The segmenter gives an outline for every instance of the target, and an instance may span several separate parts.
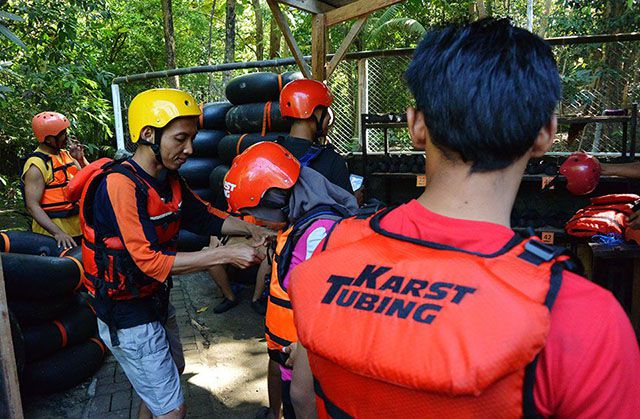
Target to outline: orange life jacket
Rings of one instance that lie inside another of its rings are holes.
[[[66,150],[60,150],[58,158],[54,158],[48,154],[37,151],[22,159],[25,161],[32,157],[36,157],[42,159],[46,166],[50,166],[52,171],[52,180],[45,180],[45,188],[40,201],[40,205],[50,218],[66,218],[78,214],[79,209],[77,201],[72,201],[68,200],[65,194],[65,189],[70,180],[77,174],[78,170],[75,161]],[[24,196],[24,183],[21,179],[21,188]]]
[[[81,197],[84,187],[87,183],[94,175],[96,171],[100,171],[104,165],[113,161],[114,160],[106,157],[94,161],[81,169],[77,173],[69,182],[65,190],[65,195],[69,201],[79,201]]]
[[[271,277],[265,322],[265,336],[270,358],[284,366],[288,355],[282,352],[282,348],[298,341],[294,321],[294,315],[288,293],[284,285],[284,281],[289,269],[293,251],[300,238],[311,224],[319,219],[332,219],[337,220],[345,216],[328,207],[320,207],[310,213],[284,231],[280,231],[277,237]]]
[[[170,184],[172,192],[172,200],[165,203],[156,191],[143,179],[137,175],[129,163],[109,162],[93,173],[84,188],[80,202],[80,220],[83,233],[82,256],[86,278],[85,285],[89,292],[96,297],[107,298],[111,300],[127,300],[152,296],[163,286],[161,282],[145,275],[136,265],[121,240],[118,236],[107,236],[103,233],[95,230],[93,215],[93,204],[97,188],[105,177],[114,174],[124,175],[131,180],[146,198],[146,209],[154,224],[160,247],[168,251],[177,251],[177,238],[180,222],[180,209],[182,201],[182,191],[180,177],[169,175]]]
[[[383,230],[379,223],[387,210],[368,218],[350,218],[339,223],[325,240],[324,250],[292,271],[290,292],[300,341],[307,349],[314,380],[319,417],[449,417],[515,417],[534,413],[533,389],[536,360],[545,343],[550,323],[550,310],[561,284],[562,272],[570,263],[563,249],[549,246],[534,238],[515,237],[499,251],[489,255],[475,253],[441,244],[405,237]]]
[[[621,235],[624,234],[627,226],[627,217],[631,215],[635,212],[635,205],[640,201],[640,196],[633,194],[610,194],[602,196],[591,198],[591,204],[584,208],[577,211],[575,215],[568,221],[565,227],[565,231],[569,234],[578,237],[590,237],[596,234],[607,234],[612,233]]]

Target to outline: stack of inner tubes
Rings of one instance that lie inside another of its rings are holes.
[[[406,173],[425,174],[425,158],[424,154],[415,154],[407,155],[389,154],[376,161],[371,162],[368,166],[369,173]]]
[[[223,192],[223,180],[234,158],[251,145],[264,141],[275,141],[278,137],[287,135],[290,129],[290,122],[282,117],[279,107],[279,95],[283,87],[290,82],[302,78],[302,74],[298,72],[289,72],[281,74],[265,72],[247,74],[234,78],[227,84],[225,92],[227,101],[203,104],[200,127],[193,144],[193,155],[182,166],[179,171],[190,187],[199,197],[221,210],[227,210],[227,204]],[[190,232],[180,230],[178,245],[179,250],[189,251],[200,250],[209,243],[209,237],[199,236]]]
[[[230,102],[215,102],[202,105],[202,113],[200,123],[201,128],[197,133],[193,143],[193,155],[183,164],[179,170],[180,175],[183,177],[189,186],[199,197],[208,202],[213,204],[216,197],[209,188],[209,175],[213,169],[223,163],[218,157],[218,145],[221,139],[227,135],[227,129],[225,121],[226,114],[232,106]]]
[[[511,226],[515,228],[525,228],[542,229],[546,227],[552,227],[558,229],[563,229],[565,225],[572,215],[570,212],[558,210],[558,211],[547,213],[536,209],[520,208],[514,208],[511,215]]]
[[[524,174],[531,175],[537,175],[554,176],[558,174],[559,165],[557,161],[552,160],[538,159],[531,159],[528,163]]]
[[[23,366],[19,367],[21,387],[27,393],[43,394],[60,391],[76,386],[94,374],[102,364],[107,349],[97,337],[96,315],[89,303],[91,299],[81,291],[83,274],[81,259],[81,248],[77,247],[61,252],[53,238],[29,232],[1,232],[0,237],[0,246],[8,304],[15,321],[13,330],[17,359],[24,359]]]

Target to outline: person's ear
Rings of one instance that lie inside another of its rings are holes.
[[[531,157],[541,157],[550,149],[553,144],[554,139],[557,132],[557,118],[555,113],[550,120],[546,125],[541,128],[533,144],[531,153]]]
[[[152,127],[148,126],[145,126],[141,131],[140,138],[147,141],[151,143],[154,143],[155,137],[155,131]]]
[[[412,142],[414,148],[420,150],[425,150],[426,141],[428,136],[428,131],[426,126],[424,114],[413,107],[409,107],[407,110],[407,121],[408,129]]]

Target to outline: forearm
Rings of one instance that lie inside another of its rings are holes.
[[[234,217],[227,217],[222,226],[221,232],[223,235],[238,236],[253,236],[253,230],[256,226]]]
[[[35,204],[27,205],[27,209],[35,221],[48,232],[53,236],[54,236],[63,232],[51,219],[43,209],[40,205]]]
[[[615,164],[601,164],[602,168],[602,175],[609,176],[617,176],[629,178],[640,178],[640,162],[631,162],[633,163]]]
[[[218,247],[205,249],[197,252],[177,252],[171,271],[171,274],[182,274],[206,270],[214,266],[229,263],[231,260],[226,249],[222,246]]]

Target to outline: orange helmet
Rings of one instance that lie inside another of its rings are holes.
[[[32,122],[32,128],[35,135],[39,142],[42,143],[47,136],[56,136],[65,129],[69,128],[70,124],[69,120],[62,114],[55,112],[43,112],[34,116]]]
[[[287,84],[282,90],[280,96],[280,110],[283,117],[289,117],[299,119],[309,119],[318,106],[322,106],[328,108],[332,105],[333,99],[328,87],[323,83],[318,81],[306,79],[300,79]]]
[[[298,179],[300,171],[300,163],[292,154],[281,145],[271,142],[260,142],[248,148],[241,154],[234,158],[232,165],[224,179],[224,193],[232,212],[237,212],[242,209],[258,206],[265,193],[271,188],[288,189],[292,188]]]

